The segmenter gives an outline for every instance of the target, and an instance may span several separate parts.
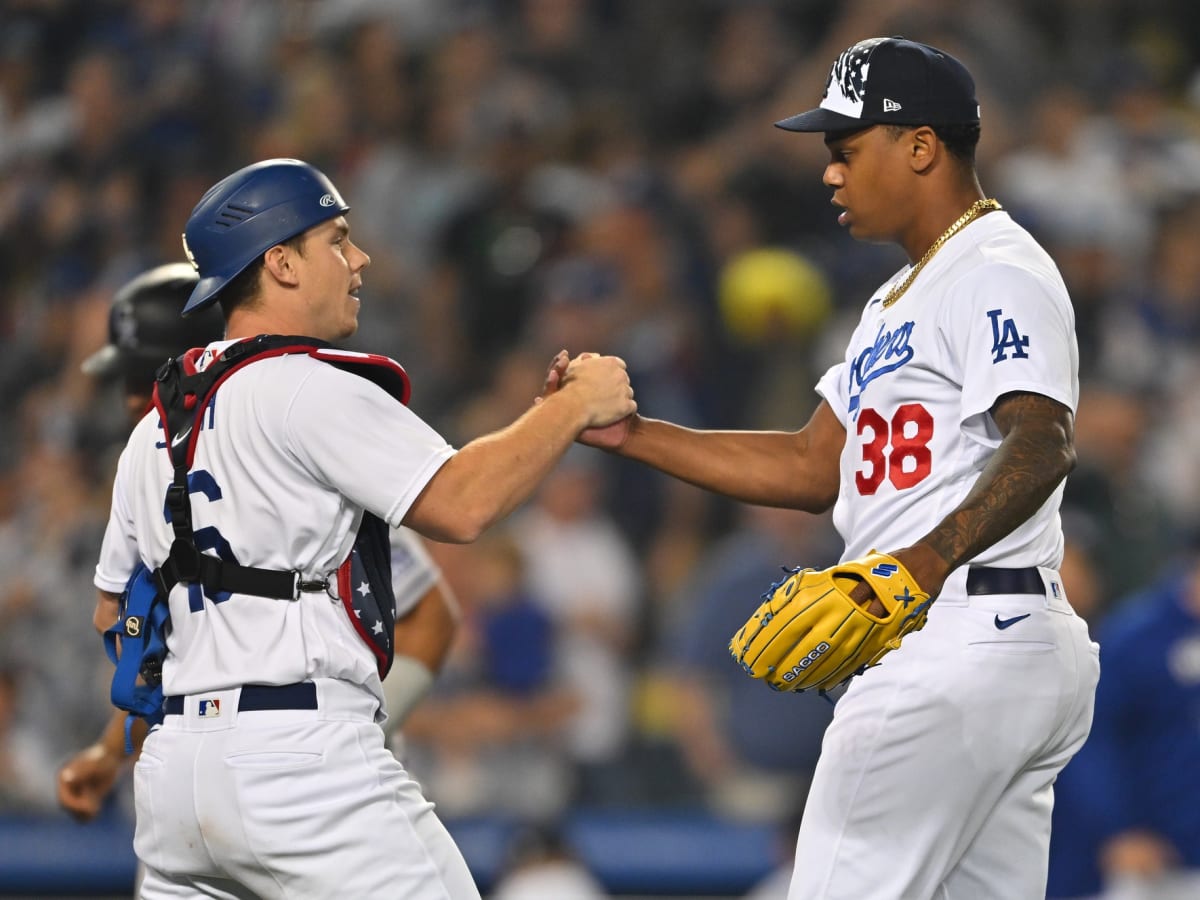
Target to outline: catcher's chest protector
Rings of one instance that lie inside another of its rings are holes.
[[[410,395],[410,382],[402,367],[388,357],[340,350],[318,339],[298,336],[264,335],[231,345],[202,371],[195,369],[201,348],[167,362],[157,373],[153,401],[164,427],[166,447],[175,475],[167,494],[167,510],[175,535],[168,559],[154,573],[164,597],[176,583],[201,583],[209,592],[226,591],[290,600],[305,591],[333,591],[327,581],[300,581],[296,572],[243,566],[199,551],[192,528],[188,475],[193,462],[203,415],[220,385],[235,371],[257,360],[300,352],[368,379],[406,405]],[[337,593],[354,628],[375,656],[380,678],[390,669],[393,657],[395,603],[391,577],[391,559],[388,524],[365,510],[354,546],[336,573]],[[370,588],[366,593],[355,588],[364,583]]]

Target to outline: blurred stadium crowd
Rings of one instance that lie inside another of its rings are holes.
[[[54,810],[53,772],[68,754],[94,739],[108,715],[109,664],[91,627],[92,575],[125,426],[119,402],[80,372],[79,361],[105,342],[111,291],[147,266],[181,259],[181,226],[205,187],[258,158],[292,155],[324,169],[349,201],[355,240],[371,255],[356,346],[397,357],[413,376],[413,407],[457,444],[509,421],[530,403],[555,350],[614,352],[628,361],[642,413],[705,427],[800,427],[816,404],[815,380],[838,355],[868,293],[904,262],[896,248],[860,245],[839,230],[822,181],[823,144],[772,129],[771,122],[815,103],[835,54],[864,36],[899,33],[952,51],[974,71],[983,108],[980,180],[1057,258],[1076,305],[1083,389],[1078,419],[1079,468],[1067,484],[1065,577],[1075,607],[1097,624],[1161,576],[1200,531],[1200,21],[1188,0],[810,0],[743,2],[715,0],[5,0],[0,6],[0,397],[5,427],[0,433],[0,812]],[[576,449],[529,506],[476,546],[432,548],[465,608],[464,629],[449,669],[404,736],[409,765],[448,818],[488,811],[548,822],[575,805],[697,807],[751,820],[785,823],[795,814],[830,709],[817,698],[772,695],[729,663],[724,644],[783,564],[831,564],[840,548],[826,518],[737,507],[585,448]]]

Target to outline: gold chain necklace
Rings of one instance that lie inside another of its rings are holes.
[[[882,302],[882,307],[887,308],[896,302],[910,286],[922,269],[945,243],[954,235],[968,224],[985,213],[1003,208],[996,199],[981,199],[974,203],[937,238],[900,284],[889,289]]]

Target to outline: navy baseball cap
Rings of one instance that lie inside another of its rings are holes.
[[[949,54],[930,46],[898,37],[880,37],[864,40],[843,51],[831,68],[826,90],[818,108],[775,122],[777,128],[799,132],[826,132],[859,129],[876,124],[916,125],[977,124],[981,118],[973,79],[963,64]]]

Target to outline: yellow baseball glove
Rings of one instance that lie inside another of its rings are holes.
[[[893,556],[874,551],[865,556],[819,571],[810,568],[791,570],[789,576],[763,593],[764,601],[730,642],[730,653],[747,673],[779,691],[831,690],[880,660],[885,654],[899,647],[903,636],[924,626],[932,599],[921,590],[905,567]],[[867,582],[886,610],[886,615],[878,617],[852,599],[851,592],[861,582]]]

